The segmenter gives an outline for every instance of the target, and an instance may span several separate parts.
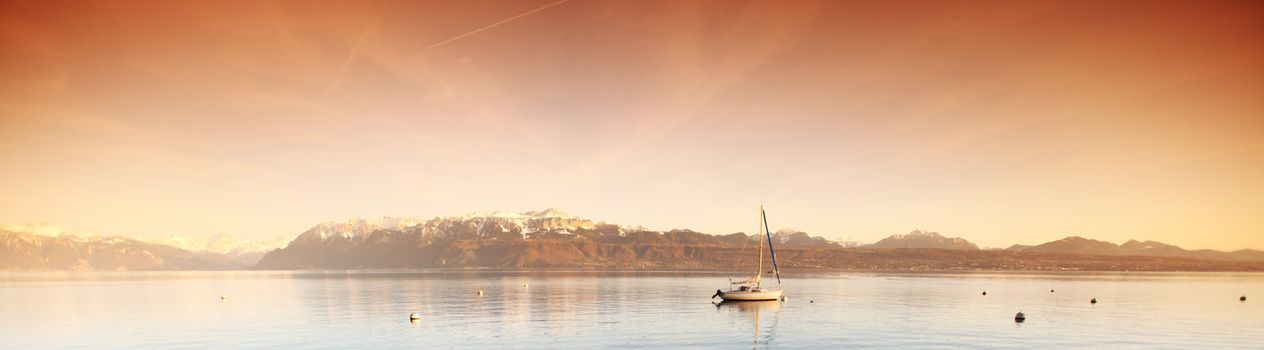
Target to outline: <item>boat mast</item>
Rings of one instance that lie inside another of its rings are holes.
[[[780,281],[779,268],[776,259],[775,252],[771,238],[770,228],[768,226],[766,216],[761,203],[761,218],[764,230],[767,233],[768,245],[773,266],[773,270],[778,282],[779,287],[781,283]],[[762,253],[761,255],[761,264],[762,262]]]
[[[763,241],[765,232],[764,228],[762,215],[763,211],[762,203],[760,209],[761,215],[761,219],[759,230],[759,236],[757,236],[757,241],[758,239],[760,243],[759,252],[759,258],[757,267],[757,271],[755,279],[755,286],[759,288],[762,278],[763,271],[762,268],[762,255],[764,246]]]

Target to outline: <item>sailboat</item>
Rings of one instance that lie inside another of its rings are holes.
[[[739,281],[729,280],[729,290],[717,290],[713,298],[718,296],[725,301],[755,301],[778,300],[784,297],[775,252],[771,238],[770,231],[762,204],[760,210],[760,223],[758,240],[760,244],[757,269],[754,275],[747,279]],[[763,253],[765,239],[767,242],[767,246],[773,267],[772,271],[777,278],[777,287],[765,287],[761,285],[763,273]]]

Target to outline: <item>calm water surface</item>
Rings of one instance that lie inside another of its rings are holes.
[[[1264,274],[1088,274],[952,274],[930,275],[851,273],[790,277],[785,280],[789,301],[714,305],[707,297],[727,283],[726,275],[685,273],[372,271],[366,272],[251,272],[0,273],[0,349],[76,348],[530,348],[553,349],[608,348],[734,348],[799,349],[866,348],[1140,348],[1264,348]],[[1012,316],[1021,309],[1028,315],[1025,323],[1016,324]],[[420,322],[409,322],[412,311],[424,317]]]

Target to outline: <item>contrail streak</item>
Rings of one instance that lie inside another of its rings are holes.
[[[568,0],[560,0],[525,12],[488,25],[460,35],[451,38],[431,45],[426,49],[431,49],[468,36],[472,35],[491,28],[537,12],[547,8],[567,2]]]
[[[347,58],[344,62],[334,79],[324,92],[321,100],[322,104],[326,101],[332,92],[340,83],[346,72],[354,61],[357,55],[361,45],[364,39],[368,34],[370,27],[366,25],[356,40],[348,54]]]

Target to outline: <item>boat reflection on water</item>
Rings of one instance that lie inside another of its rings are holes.
[[[741,312],[746,313],[773,312],[779,312],[782,305],[782,301],[772,300],[767,301],[723,301],[714,303],[717,309],[735,309]]]
[[[773,301],[725,301],[714,303],[718,312],[721,310],[729,310],[731,316],[742,317],[749,317],[754,323],[753,349],[758,349],[761,344],[766,345],[772,342],[775,338],[775,331],[779,318],[783,301],[771,300]],[[767,330],[761,339],[761,312],[763,315]]]

